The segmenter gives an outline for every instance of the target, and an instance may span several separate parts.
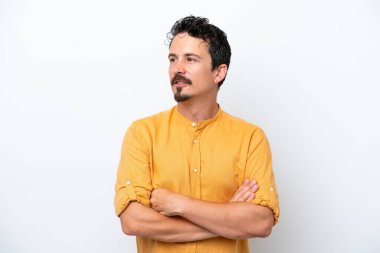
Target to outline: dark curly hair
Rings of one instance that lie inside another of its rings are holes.
[[[209,51],[212,61],[212,70],[214,70],[222,64],[226,64],[228,69],[230,63],[231,53],[231,49],[227,39],[227,35],[223,31],[217,27],[209,23],[209,19],[201,17],[196,17],[191,15],[183,18],[175,22],[169,33],[167,35],[169,42],[169,47],[170,47],[175,36],[179,34],[184,32],[188,33],[191,37],[199,38],[208,43],[209,47]],[[218,87],[221,86],[225,79],[225,78],[218,83]]]

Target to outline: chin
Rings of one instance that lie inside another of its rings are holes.
[[[182,102],[188,101],[191,97],[190,95],[179,93],[175,93],[174,96],[175,101],[179,103]]]

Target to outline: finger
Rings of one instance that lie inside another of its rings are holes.
[[[259,188],[257,182],[255,181],[253,181],[248,184],[249,188],[247,189],[239,195],[239,201],[249,201],[254,198],[254,194],[258,189]]]
[[[254,191],[250,190],[249,189],[248,187],[246,190],[242,191],[238,194],[237,194],[234,196],[233,197],[230,201],[232,202],[237,201],[245,201],[248,195]]]
[[[244,184],[241,186],[239,188],[236,193],[236,194],[239,198],[240,196],[245,194],[246,192],[250,192],[254,191],[253,192],[257,191],[258,187],[258,185],[256,181],[248,181],[248,183]]]
[[[236,195],[234,195],[229,201],[229,202],[233,202],[238,201],[238,199]]]
[[[252,192],[257,192],[257,191],[259,188],[258,184],[254,184],[251,188]]]
[[[252,187],[259,184],[257,182],[256,180],[252,180],[250,183],[251,188]]]
[[[249,192],[250,186],[248,185],[243,185],[242,187],[241,185],[235,193],[232,199],[230,200],[233,201],[240,201],[242,197],[242,195],[244,195],[248,190]]]
[[[246,202],[250,202],[251,201],[255,198],[255,194],[253,193],[251,193],[247,199]]]
[[[250,188],[257,184],[258,183],[254,180],[255,181],[249,181],[249,179],[245,179],[247,180],[244,180],[242,185],[237,189],[235,194],[238,198],[239,197],[243,194],[248,191],[250,191]]]
[[[239,201],[246,201],[247,196],[247,192],[256,192],[258,189],[258,185],[256,180],[250,181],[249,179],[245,179],[242,183],[242,184],[237,190],[234,195],[230,200],[230,202]]]
[[[249,191],[245,192],[242,196],[241,194],[240,201],[246,201],[250,198],[253,193],[254,195],[254,192],[252,191]]]

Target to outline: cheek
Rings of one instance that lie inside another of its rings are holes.
[[[211,75],[209,71],[205,71],[203,72],[198,76],[204,81],[202,82],[211,83],[213,82],[215,78],[213,74],[212,73]]]
[[[173,76],[175,71],[175,69],[173,65],[171,63],[168,68],[168,72],[170,76]]]
[[[173,76],[173,72],[171,67],[169,67],[168,70],[169,77],[172,77]]]

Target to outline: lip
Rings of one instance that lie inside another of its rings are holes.
[[[179,82],[175,82],[177,83],[173,84],[174,87],[185,87],[189,85],[188,83]]]

